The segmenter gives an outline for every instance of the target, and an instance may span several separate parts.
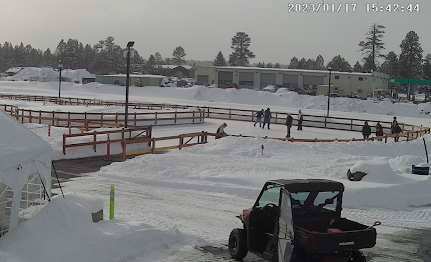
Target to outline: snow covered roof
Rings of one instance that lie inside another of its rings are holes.
[[[5,71],[7,73],[16,73],[23,69],[23,67],[12,67]]]
[[[0,137],[0,172],[4,171],[12,167],[22,163],[27,162],[36,157],[51,149],[50,144],[40,137],[28,129],[15,119],[8,114],[4,110],[0,109],[0,124],[1,128]]]
[[[295,73],[293,72],[306,73],[329,73],[329,70],[316,70],[296,69],[271,68],[249,67],[241,66],[196,66],[198,69],[199,67],[206,68],[222,69],[235,70],[256,70],[273,71],[277,71],[290,72]],[[367,76],[371,76],[374,74],[370,73],[350,72],[341,72],[332,70],[332,74],[339,74],[354,75]]]
[[[177,67],[180,67],[177,65],[162,65],[159,67],[166,69],[173,69]],[[194,66],[186,65],[181,65],[181,67],[185,68],[185,69],[189,70]]]
[[[166,76],[158,75],[144,75],[130,74],[130,77],[139,77],[156,78],[163,78]],[[103,76],[116,76],[125,77],[128,75],[124,74],[114,74],[112,75],[100,75]]]

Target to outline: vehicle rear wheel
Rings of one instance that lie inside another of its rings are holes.
[[[228,245],[229,251],[230,254],[233,259],[240,260],[244,258],[247,254],[248,253],[247,242],[247,232],[243,229],[241,229],[237,228],[232,230],[229,237],[229,241]]]
[[[366,262],[366,258],[363,254],[363,253],[357,250],[351,252],[351,260],[349,261],[354,262]]]

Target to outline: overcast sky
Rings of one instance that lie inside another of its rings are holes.
[[[412,3],[420,5],[420,12],[378,13],[366,12],[366,2],[347,0],[333,3],[351,4],[359,2],[354,10],[336,12],[295,13],[289,12],[289,3],[295,1],[275,0],[126,0],[75,0],[71,1],[57,0],[22,0],[18,1],[0,0],[0,23],[3,29],[0,35],[0,43],[7,41],[15,45],[21,42],[43,50],[50,48],[54,50],[61,39],[76,39],[84,44],[93,45],[109,36],[114,36],[116,45],[125,46],[129,40],[135,41],[135,49],[146,59],[157,51],[161,53],[163,58],[172,56],[173,49],[178,46],[182,46],[187,54],[185,59],[204,60],[213,60],[218,51],[222,51],[226,59],[231,52],[231,40],[237,31],[245,31],[251,38],[251,49],[257,57],[251,62],[266,62],[288,64],[293,56],[300,58],[315,58],[320,54],[325,58],[325,64],[337,55],[341,55],[352,65],[362,57],[358,45],[373,22],[386,26],[384,40],[386,49],[384,53],[394,51],[400,53],[399,45],[409,31],[415,31],[419,36],[424,55],[431,53],[431,0],[416,0]],[[409,1],[399,0],[391,2],[406,6]],[[313,1],[295,0],[301,3],[313,3]],[[390,1],[380,0],[379,4],[384,5]],[[316,4],[324,2],[321,0],[313,0]]]

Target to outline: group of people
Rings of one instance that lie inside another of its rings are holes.
[[[402,132],[402,128],[399,125],[395,116],[391,124],[391,134],[398,134]],[[365,139],[369,138],[369,137],[371,134],[372,133],[371,128],[368,123],[368,121],[365,121],[363,126],[362,129],[363,138]],[[378,121],[375,128],[375,133],[377,137],[381,137],[385,134],[384,133],[383,128],[379,121]],[[396,142],[397,142],[399,137],[397,136],[394,137],[395,141]],[[383,140],[380,138],[379,141]]]
[[[264,129],[266,123],[269,130],[270,128],[270,120],[272,117],[271,112],[269,107],[265,110],[263,109],[255,114],[256,119],[255,120],[254,126],[256,126],[258,122],[260,128]],[[288,112],[285,124],[287,127],[287,138],[290,138],[290,132],[293,122],[293,117]],[[300,109],[299,111],[297,120],[298,122],[298,130],[302,130],[303,115]],[[262,116],[263,118],[263,125],[262,122]]]

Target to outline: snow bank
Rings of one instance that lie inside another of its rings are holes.
[[[91,213],[96,213],[103,209],[104,204],[102,200],[99,198],[86,194],[78,194],[74,192],[68,192],[64,194],[65,198],[88,209]]]
[[[126,258],[139,257],[140,261],[147,262],[158,261],[165,258],[186,244],[190,244],[191,240],[176,229],[158,230],[148,225],[139,223],[131,223],[119,220],[115,220],[96,223],[92,223],[91,214],[86,208],[61,197],[56,197],[34,217],[0,238],[0,257],[1,261],[25,262],[43,261],[47,262],[64,261],[62,262],[87,261],[103,262],[108,261],[122,261]]]
[[[387,158],[378,158],[374,160],[360,161],[351,167],[350,169],[352,173],[358,172],[358,171],[366,173],[367,175],[363,177],[361,181],[390,184],[390,183],[394,184],[409,183],[415,182],[415,180],[404,177],[399,175],[394,172],[390,166]]]

